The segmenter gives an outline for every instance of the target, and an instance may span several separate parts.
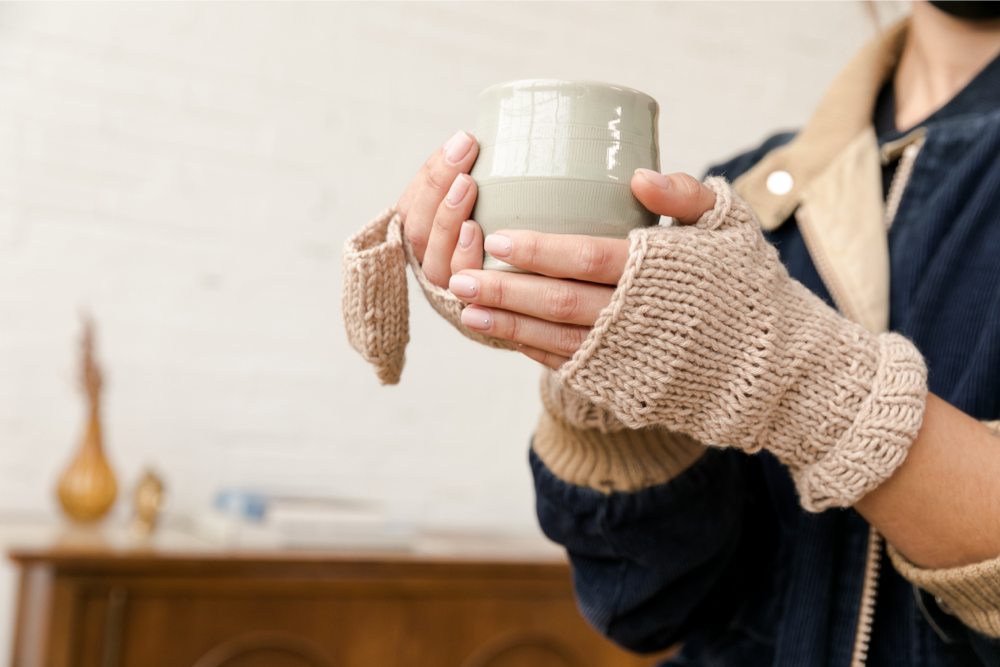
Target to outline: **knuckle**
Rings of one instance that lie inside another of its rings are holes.
[[[703,185],[693,177],[687,174],[681,174],[678,178],[678,190],[680,191],[682,200],[686,203],[686,214],[693,216],[701,213],[703,200]]]
[[[700,193],[701,183],[689,174],[681,173],[673,177],[675,180],[675,184],[678,185],[683,194],[689,196],[695,195]]]
[[[549,288],[549,293],[545,301],[547,318],[553,321],[563,322],[572,320],[578,312],[579,306],[579,298],[576,290],[563,280]]]
[[[455,232],[455,220],[444,214],[439,210],[432,223],[432,235],[440,234],[442,239],[447,238]]]
[[[404,232],[406,237],[415,250],[423,251],[425,249],[427,240],[427,235],[421,233],[417,225],[404,225]]]
[[[427,163],[424,167],[424,181],[427,186],[437,193],[445,193],[451,184],[446,171],[432,164]]]
[[[571,357],[583,343],[581,330],[576,327],[563,326],[558,329],[556,344],[557,350],[562,353],[562,356]]]
[[[576,261],[577,268],[580,276],[589,276],[594,275],[602,269],[608,260],[604,248],[590,239],[586,239],[578,246]]]
[[[501,308],[507,308],[507,297],[508,295],[503,277],[492,281],[489,285],[489,293],[491,294],[496,305]]]
[[[425,277],[433,284],[442,287],[447,287],[449,276],[443,276],[443,272],[435,265],[430,262],[425,262],[423,269]]]
[[[532,233],[518,238],[514,246],[517,253],[519,262],[527,267],[534,267],[538,265],[539,251],[538,239]]]
[[[498,320],[503,323],[502,330],[506,339],[515,342],[521,342],[522,328],[519,316],[512,315],[511,316],[499,317]]]

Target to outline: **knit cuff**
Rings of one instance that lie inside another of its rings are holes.
[[[897,334],[886,333],[878,337],[879,363],[871,388],[854,422],[829,452],[814,463],[798,471],[793,471],[802,506],[808,511],[817,512],[836,506],[850,506],[890,477],[904,460],[922,422],[927,392],[927,370],[922,356],[910,341]]]
[[[562,385],[555,377],[554,371],[547,369],[542,374],[540,386],[543,403],[549,413],[564,420],[576,428],[596,430],[601,433],[612,433],[628,428],[608,409],[597,405]]]
[[[565,410],[567,403],[575,406],[569,410],[570,415],[603,413],[616,424],[621,424],[602,409],[560,386],[547,375],[543,378],[542,397],[545,409],[533,440],[533,450],[552,473],[567,483],[590,488],[606,494],[617,492],[631,493],[670,481],[692,465],[704,454],[706,448],[687,436],[657,428],[633,430],[612,426],[617,430],[606,430],[610,424],[602,419],[582,421],[601,425],[586,429],[568,421]]]
[[[406,270],[401,221],[393,208],[388,208],[345,242],[343,257],[342,311],[349,344],[367,361],[373,365],[382,384],[395,384],[399,381],[405,359],[405,348],[409,340],[408,325],[409,315]]]
[[[937,598],[942,610],[955,616],[970,628],[991,637],[1000,638],[1000,558],[990,560],[966,566],[946,569],[922,569],[911,563],[890,544],[887,550],[894,566],[904,578]]]

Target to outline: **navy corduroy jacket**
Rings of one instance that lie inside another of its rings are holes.
[[[579,608],[592,625],[618,643],[639,652],[654,652],[683,641],[683,652],[668,664],[721,667],[850,666],[858,626],[869,526],[853,508],[810,514],[800,508],[789,472],[767,452],[752,457],[732,450],[711,450],[676,479],[638,492],[605,494],[561,481],[532,453],[539,521],[546,535],[565,546],[572,562]],[[890,233],[890,328],[909,337],[926,357],[930,391],[979,420],[1000,420],[1000,58],[922,125],[928,130]],[[967,628],[900,576],[884,558],[879,584],[867,664],[872,666],[939,667],[965,665],[1000,665],[1000,642]],[[793,217],[769,234],[791,275],[833,306],[831,298],[812,261]],[[794,135],[776,135],[759,148],[709,171],[734,180]],[[900,137],[892,128],[879,136],[880,144]]]

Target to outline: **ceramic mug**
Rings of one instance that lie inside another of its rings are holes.
[[[658,224],[659,216],[645,209],[631,192],[630,182],[636,167],[659,171],[657,120],[659,109],[657,102],[648,95],[626,87],[598,82],[538,79],[501,83],[480,93],[475,134],[481,149],[471,173],[479,188],[472,216],[486,235],[502,229],[524,229],[552,233],[579,234],[624,239],[633,228]],[[519,270],[485,253],[484,269]]]

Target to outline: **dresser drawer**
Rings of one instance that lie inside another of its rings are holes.
[[[569,568],[565,563],[491,563],[355,560],[196,560],[136,559],[22,561],[23,577],[15,667],[429,667],[637,667],[654,663],[618,649],[591,629],[575,610]]]

